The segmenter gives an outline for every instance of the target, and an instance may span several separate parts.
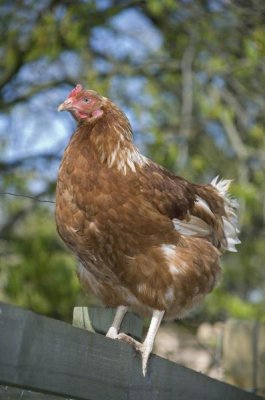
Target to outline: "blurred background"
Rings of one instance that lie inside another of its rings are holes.
[[[217,175],[233,180],[232,192],[240,201],[241,243],[236,254],[230,253],[223,258],[224,275],[221,284],[189,318],[178,325],[190,333],[198,333],[203,320],[208,322],[217,333],[223,322],[230,318],[264,321],[265,295],[265,167],[265,100],[264,96],[265,74],[265,2],[258,0],[116,0],[61,0],[19,0],[15,1],[1,0],[0,5],[0,263],[0,300],[71,322],[73,306],[98,304],[97,298],[83,293],[75,275],[75,259],[63,245],[56,232],[54,217],[54,195],[57,171],[62,154],[76,125],[69,114],[57,114],[57,107],[77,82],[112,99],[125,111],[133,126],[136,142],[141,151],[174,172],[198,183],[206,183]],[[209,336],[216,346],[219,336]],[[163,325],[167,335],[169,326]]]

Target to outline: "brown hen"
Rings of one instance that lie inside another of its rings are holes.
[[[131,343],[141,352],[143,373],[146,373],[147,363],[159,325],[164,317],[169,319],[182,318],[213,289],[220,275],[220,256],[226,250],[235,251],[235,244],[239,243],[237,236],[236,201],[231,199],[227,193],[230,181],[214,179],[209,185],[197,185],[173,174],[139,153],[132,140],[132,128],[124,113],[112,102],[94,91],[83,89],[81,85],[77,85],[57,110],[62,111],[67,110],[74,116],[78,125],[63,156],[58,176],[56,198],[56,219],[58,231],[62,239],[79,259],[78,276],[83,287],[94,292],[107,306],[118,307],[114,321],[107,334],[111,338],[117,338]],[[119,332],[121,321],[129,308],[143,315],[152,315],[149,329],[143,344]]]

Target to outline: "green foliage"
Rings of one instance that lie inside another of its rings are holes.
[[[224,259],[224,277],[220,287],[206,301],[203,313],[210,318],[223,318],[227,316],[261,318],[265,288],[264,264],[265,254],[264,237],[265,161],[264,67],[265,49],[264,4],[255,0],[227,2],[217,0],[199,1],[149,0],[145,2],[99,1],[54,1],[36,2],[29,0],[14,5],[7,1],[1,2],[0,47],[1,51],[0,104],[0,130],[0,147],[4,158],[0,162],[2,191],[36,194],[33,182],[40,181],[42,186],[38,197],[53,198],[55,183],[49,171],[58,167],[58,149],[32,157],[14,156],[14,163],[4,155],[19,148],[17,141],[27,136],[28,124],[16,125],[13,112],[21,106],[33,111],[27,119],[32,121],[41,117],[42,112],[49,110],[49,117],[39,121],[40,128],[45,127],[48,121],[55,119],[56,104],[51,103],[56,90],[70,88],[78,81],[113,98],[141,122],[132,121],[139,131],[149,133],[141,136],[146,153],[173,171],[197,182],[208,182],[216,175],[233,179],[232,192],[240,201],[241,244],[238,254],[227,255]],[[4,196],[1,205],[0,222],[2,229],[0,240],[1,263],[0,276],[1,280],[0,295],[4,300],[28,307],[46,314],[69,319],[72,307],[78,302],[90,301],[83,298],[74,272],[75,260],[62,245],[55,230],[53,210],[31,200]],[[36,130],[28,147],[38,139],[39,130]],[[146,31],[134,16],[133,11],[145,23]],[[37,100],[42,108],[34,111]],[[51,129],[44,138],[54,136]]]
[[[265,321],[262,304],[256,306],[242,299],[238,296],[228,293],[225,291],[217,288],[214,292],[207,297],[205,301],[205,308],[209,319],[216,320],[217,315],[221,319],[231,317],[238,319],[258,319],[263,322]]]
[[[78,281],[75,275],[75,266],[76,262],[73,257],[62,245],[55,229],[55,223],[52,215],[50,211],[43,207],[38,207],[33,213],[29,213],[16,227],[15,231],[12,236],[12,242],[7,245],[8,253],[4,260],[2,258],[0,273],[4,283],[3,287],[5,296],[5,300],[18,305],[32,309],[41,313],[70,320],[72,305],[79,301],[80,289]]]

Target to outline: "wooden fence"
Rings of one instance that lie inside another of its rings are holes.
[[[154,400],[158,399],[169,400],[257,400],[262,398],[252,394],[215,380],[164,359],[152,355],[149,362],[147,375],[144,379],[142,374],[140,357],[130,345],[109,339],[102,335],[74,327],[66,323],[41,316],[29,311],[5,304],[0,304],[0,380],[1,388],[0,393],[1,399],[53,399],[57,396],[74,399],[93,400],[137,400]],[[39,391],[43,394],[33,394]],[[15,398],[14,393],[18,394]]]

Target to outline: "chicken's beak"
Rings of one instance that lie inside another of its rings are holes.
[[[66,100],[62,103],[59,106],[57,110],[59,111],[57,112],[63,111],[67,111],[71,108],[72,104],[72,101],[68,99]]]

